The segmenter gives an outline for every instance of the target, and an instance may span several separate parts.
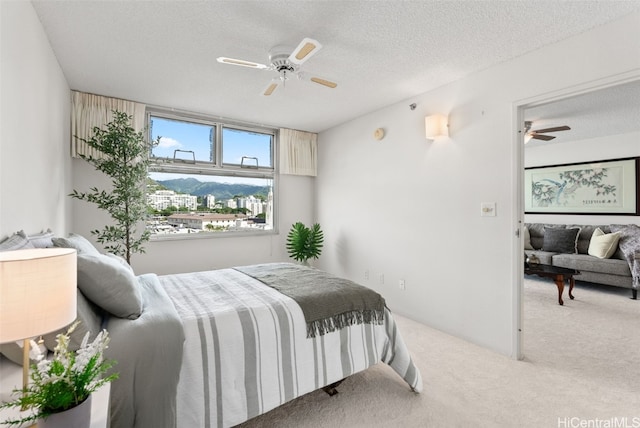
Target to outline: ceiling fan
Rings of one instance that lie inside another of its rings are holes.
[[[545,141],[549,141],[557,137],[554,136],[546,135],[543,134],[555,132],[569,130],[572,129],[568,126],[562,126],[542,129],[536,130],[531,130],[532,125],[532,121],[525,121],[525,144],[529,142],[532,139],[536,139]]]
[[[300,71],[301,64],[303,64],[320,50],[323,46],[317,41],[310,38],[304,38],[300,43],[293,51],[285,46],[277,46],[271,49],[269,53],[269,65],[262,64],[249,61],[224,57],[218,57],[217,61],[221,63],[270,71],[275,71],[279,74],[278,78],[274,78],[265,89],[262,94],[269,97],[280,85],[284,85],[287,80],[293,76],[299,79],[309,81],[332,89],[337,87],[337,83],[325,79],[317,76],[308,76]]]

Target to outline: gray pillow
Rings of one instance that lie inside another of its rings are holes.
[[[0,344],[0,354],[4,355],[7,358],[11,361],[21,366],[23,365],[23,348],[16,342],[11,342]]]
[[[544,231],[543,250],[549,252],[564,253],[577,254],[577,247],[578,235],[580,231],[580,228],[550,228],[546,227]]]
[[[34,248],[33,244],[29,241],[26,234],[21,230],[1,242],[0,243],[0,251],[10,251],[22,249],[27,249]]]
[[[531,243],[531,238],[530,233],[528,227],[525,226],[523,229],[524,241],[524,249],[527,250],[534,250],[534,248]]]
[[[106,256],[112,258],[116,260],[128,270],[133,274],[135,274],[133,269],[126,260],[126,259],[118,255],[111,253],[105,253]]]
[[[27,237],[29,241],[36,248],[49,248],[54,246],[52,239],[55,237],[51,229],[47,229],[47,231],[43,232],[33,235],[28,235]]]
[[[97,335],[101,330],[103,311],[99,308],[87,300],[78,289],[77,291],[77,316],[76,320],[80,320],[80,324],[76,328],[70,335],[69,349],[73,351],[79,349],[86,332],[90,331],[89,341],[93,341]],[[0,344],[0,353],[10,360],[22,366],[23,358],[23,350],[21,346],[15,342]],[[53,351],[57,343],[56,336],[67,331],[70,326],[66,326],[58,330],[42,336],[45,346],[48,350]]]
[[[57,247],[68,248],[72,248],[77,250],[78,255],[83,254],[99,255],[100,253],[95,247],[92,243],[82,236],[77,234],[71,233],[68,238],[58,237],[52,238],[53,245]]]
[[[77,276],[78,286],[82,293],[91,301],[104,310],[120,318],[137,319],[142,311],[142,296],[135,275],[116,259],[102,254],[92,255],[86,254],[78,254],[77,263]]]
[[[77,318],[80,322],[70,336],[69,349],[75,351],[79,348],[86,333],[90,331],[89,338],[90,343],[96,337],[101,330],[103,311],[91,302],[77,289]],[[70,326],[66,326],[58,330],[43,336],[44,343],[47,349],[53,351],[57,343],[56,336],[61,333],[65,333]]]

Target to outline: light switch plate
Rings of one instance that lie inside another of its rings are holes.
[[[496,203],[494,202],[484,202],[486,203],[481,203],[481,216],[496,216]]]

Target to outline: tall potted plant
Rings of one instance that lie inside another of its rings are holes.
[[[108,191],[92,187],[89,192],[79,192],[74,189],[71,197],[93,203],[110,214],[114,224],[107,225],[101,230],[92,230],[91,232],[107,251],[122,256],[130,263],[132,253],[144,253],[144,243],[149,240],[150,234],[147,230],[138,235],[137,230],[138,223],[145,219],[147,212],[145,186],[149,163],[149,146],[146,142],[142,132],[137,132],[131,125],[132,117],[123,112],[113,111],[113,120],[105,125],[105,129],[94,127],[91,139],[79,139],[102,154],[99,158],[80,154],[80,157],[111,178],[113,188]]]
[[[307,227],[301,222],[296,222],[292,227],[288,234],[286,247],[289,253],[290,257],[307,265],[309,257],[316,259],[320,256],[323,244],[323,233],[319,224],[315,223],[311,228]]]

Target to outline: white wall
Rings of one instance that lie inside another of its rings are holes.
[[[319,175],[317,179],[317,218],[325,230],[325,250],[319,264],[321,268],[352,279],[382,292],[392,310],[434,327],[505,354],[512,354],[515,349],[516,326],[513,312],[518,281],[520,246],[514,235],[520,213],[516,209],[518,191],[516,180],[521,171],[517,166],[515,107],[522,100],[640,69],[640,13],[528,54],[441,88],[380,110],[322,133],[319,137]],[[430,142],[424,138],[424,116],[438,112],[450,114],[450,137]],[[480,217],[481,202],[497,202],[497,217]],[[387,135],[380,143],[371,137],[377,127],[385,128]],[[406,280],[406,291],[399,290],[398,279]],[[408,105],[414,102],[418,105],[412,112]],[[369,279],[365,280],[364,272],[369,270]]]
[[[70,202],[66,196],[71,188],[71,174],[69,154],[70,92],[64,76],[30,2],[14,2],[0,1],[1,28],[0,37],[0,196],[0,240],[22,228],[29,235],[48,228],[65,235],[71,224]]]
[[[615,159],[640,156],[640,132],[621,134],[570,142],[559,144],[549,144],[536,147],[526,146],[524,153],[525,166],[530,167],[580,162],[588,162],[611,159]],[[584,215],[525,214],[525,222],[540,223],[567,224],[640,224],[640,216]]]
[[[309,225],[313,219],[314,177],[282,175],[278,183],[278,217],[279,233],[266,236],[254,236],[232,237],[219,236],[211,238],[155,241],[151,241],[145,244],[146,253],[132,255],[132,266],[137,274],[151,272],[162,274],[205,270],[256,263],[290,260],[285,247],[287,234],[292,224],[299,221]],[[100,229],[111,221],[109,216],[88,202],[74,200],[72,204],[74,221],[72,231],[83,235],[100,248],[90,233],[91,230]],[[83,192],[94,185],[101,189],[110,187],[108,177],[94,170],[91,165],[81,159],[73,159],[73,188]]]

